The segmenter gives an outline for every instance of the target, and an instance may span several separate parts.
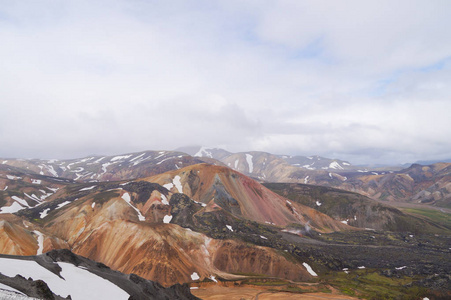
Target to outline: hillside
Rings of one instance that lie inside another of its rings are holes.
[[[298,184],[261,184],[255,180],[228,167],[200,163],[146,177],[118,181],[84,182],[38,174],[5,164],[1,165],[0,180],[2,205],[0,209],[0,253],[14,255],[39,255],[55,249],[68,249],[75,253],[106,265],[115,270],[128,274],[133,273],[146,279],[156,281],[167,287],[177,283],[202,284],[266,280],[260,278],[277,278],[285,282],[317,282],[317,278],[325,278],[332,273],[341,274],[344,270],[357,273],[363,265],[370,272],[398,272],[414,285],[442,294],[450,290],[451,281],[443,278],[451,269],[449,248],[451,235],[448,227],[420,215],[407,214],[358,194],[326,187]],[[438,274],[433,286],[428,286],[429,274]],[[390,286],[387,291],[403,292]],[[340,292],[347,288],[339,283]],[[402,272],[396,269],[405,266]]]
[[[45,254],[34,256],[17,257],[17,256],[0,255],[0,299],[16,299],[22,295],[42,299],[66,299],[70,296],[72,300],[99,299],[187,299],[198,299],[191,294],[188,285],[176,285],[165,288],[155,282],[149,281],[133,274],[128,275],[112,270],[104,265],[74,254],[68,250],[53,250]]]
[[[2,165],[11,166],[24,171],[41,175],[51,176],[59,178],[72,179],[76,181],[92,182],[101,181],[110,181],[144,177],[165,172],[170,170],[179,169],[185,166],[203,162],[182,152],[166,151],[142,151],[144,152],[130,153],[112,156],[93,156],[77,159],[60,160],[54,159],[47,160],[35,159],[2,159]]]
[[[297,202],[315,209],[337,220],[355,227],[364,228],[370,228],[376,230],[391,231],[412,232],[416,233],[423,232],[444,232],[451,230],[451,226],[447,224],[442,225],[438,222],[422,218],[418,218],[402,212],[398,209],[376,201],[360,194],[327,187],[309,185],[292,183],[265,183],[264,186],[294,202]]]
[[[269,182],[300,183],[333,187],[349,191],[356,192],[374,199],[390,202],[397,202],[418,203],[447,208],[451,208],[451,163],[438,163],[426,166],[415,164],[406,169],[398,170],[389,167],[384,169],[367,169],[355,166],[345,161],[314,156],[309,157],[278,155],[257,151],[237,153],[233,153],[220,149],[188,148],[190,153],[196,152],[192,156],[182,152],[166,151],[148,151],[111,156],[94,156],[69,160],[48,160],[2,159],[1,167],[8,167],[32,175],[42,175],[74,180],[81,182],[92,182],[122,180],[133,178],[141,178],[159,174],[203,162],[221,166],[226,166],[261,182]]]

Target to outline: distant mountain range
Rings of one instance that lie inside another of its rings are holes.
[[[147,151],[109,156],[93,156],[77,159],[66,160],[12,159],[0,159],[0,170],[16,168],[30,173],[57,178],[71,179],[80,182],[93,182],[121,180],[146,177],[204,162],[215,165],[225,166],[251,177],[261,182],[274,182],[301,183],[333,187],[349,191],[357,192],[375,199],[391,202],[413,202],[451,208],[450,163],[438,163],[428,166],[413,165],[401,170],[394,168],[381,169],[373,170],[355,166],[345,161],[317,156],[310,157],[278,155],[257,151],[233,153],[218,148],[192,147],[176,151]],[[183,150],[190,153],[180,152]],[[39,197],[44,196],[41,192]]]
[[[200,147],[188,149],[195,157],[216,159],[231,168],[263,182],[285,182],[310,184],[340,188],[349,191],[357,192],[375,199],[391,202],[407,202],[424,203],[451,208],[451,163],[438,163],[428,166],[422,166],[414,164],[404,169],[393,167],[370,169],[354,166],[346,161],[315,156],[308,157],[298,156],[274,155],[269,153],[256,151],[237,153],[231,153],[221,149]]]

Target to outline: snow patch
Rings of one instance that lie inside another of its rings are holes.
[[[44,237],[42,233],[36,230],[32,232],[38,235],[37,241],[38,243],[38,247],[36,255],[39,255],[43,253],[43,249],[44,247],[43,245],[44,241]]]
[[[96,187],[96,185],[92,186],[80,189],[79,191],[85,191],[90,190]]]
[[[26,193],[24,193],[25,196],[35,201],[40,202],[40,198],[39,198],[34,194],[31,195],[31,196]]]
[[[168,183],[166,184],[165,184],[162,186],[170,191],[174,185],[172,184],[174,183]]]
[[[211,152],[205,147],[201,147],[199,151],[195,154],[193,155],[196,157],[208,157],[213,158],[213,156]]]
[[[49,165],[45,165],[45,166],[50,173],[55,177],[58,177],[58,175],[56,171],[54,170],[53,166]]]
[[[403,266],[401,267],[397,267],[394,269],[398,270],[401,270],[407,268],[407,266]]]
[[[70,172],[78,173],[84,171],[84,168],[82,167],[77,167],[77,169]]]
[[[306,176],[304,179],[304,184],[307,184],[309,179],[309,176]]]
[[[144,153],[141,154],[131,159],[130,158],[130,162],[132,162],[140,158],[146,154]]]
[[[163,223],[167,223],[166,224],[170,223],[170,220],[171,222],[173,216],[171,215],[165,215],[163,219]]]
[[[249,154],[246,154],[246,160],[249,166],[249,173],[253,173],[253,156]]]
[[[45,209],[44,211],[40,212],[40,217],[41,219],[45,218],[48,214],[48,213],[50,210],[50,208]]]
[[[191,279],[194,280],[199,280],[200,279],[199,275],[195,272],[194,271],[191,275]]]
[[[12,196],[11,198],[16,201],[20,203],[23,206],[30,207],[26,201],[25,200],[20,198],[16,196]]]
[[[234,166],[235,171],[236,170],[239,162],[238,158],[236,161],[235,159]]]
[[[317,201],[316,200],[316,205],[319,206],[323,205],[322,204],[321,202]]]
[[[129,193],[125,193],[122,195],[122,199],[128,203],[138,214],[139,221],[145,221],[145,218],[137,208],[131,204],[131,199]]]
[[[314,272],[312,268],[306,263],[304,261],[303,265],[307,270],[310,274],[311,275],[316,277],[317,276],[318,276],[316,272]]]
[[[42,181],[37,179],[31,179],[32,184],[41,184]]]
[[[343,168],[338,162],[334,161],[333,162],[329,164],[329,168],[334,169],[339,169],[343,170]]]
[[[175,157],[168,157],[158,162],[156,165],[159,165],[165,161],[170,160],[168,159],[172,159]]]
[[[206,207],[207,205],[207,204],[200,202],[194,201],[196,200],[191,199],[191,200],[200,205],[203,207]]]
[[[229,230],[233,232],[233,229],[231,225],[226,225],[226,226]]]
[[[365,269],[365,266],[359,266],[358,269]]]
[[[118,156],[114,157],[111,159],[110,160],[111,162],[114,161],[125,159],[127,159],[133,155],[124,155],[122,156]]]
[[[95,163],[99,163],[106,157],[102,157],[100,158],[93,162]]]
[[[179,193],[183,193],[183,190],[182,185],[180,179],[182,178],[178,175],[176,175],[173,180],[173,183],[179,192]]]
[[[163,194],[161,194],[161,197],[162,201],[161,202],[166,205],[169,205],[169,203],[165,195]]]
[[[58,188],[52,188],[48,187],[46,188],[54,192],[55,193],[60,189]]]
[[[344,220],[342,221],[340,222],[347,225],[348,225],[348,220]]]
[[[264,236],[260,235],[260,238],[267,240],[268,239]]]
[[[211,275],[210,278],[211,280],[217,283],[219,281],[217,281],[215,276]]]
[[[0,214],[7,213],[15,213],[25,208],[18,204],[20,203],[15,202],[10,206],[0,208]]]
[[[18,294],[17,292],[10,290],[6,290],[0,289],[0,299],[5,300],[38,300],[38,298],[31,297],[27,296],[24,294]]]
[[[95,202],[93,202],[91,206],[93,209],[95,206]]]
[[[71,203],[71,201],[65,201],[65,202],[58,204],[59,205],[55,208],[58,209],[59,209],[65,206],[66,206],[66,205]]]
[[[6,177],[10,180],[18,180],[23,178],[21,177],[20,177],[12,175],[6,175]]]

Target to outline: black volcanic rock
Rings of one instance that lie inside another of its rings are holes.
[[[70,263],[76,266],[81,267],[96,275],[113,283],[130,295],[129,300],[166,299],[181,299],[193,300],[198,298],[192,295],[187,284],[177,284],[167,288],[163,287],[159,283],[147,280],[134,274],[124,274],[120,272],[112,270],[105,265],[77,255],[66,249],[54,250],[42,255],[25,257],[21,256],[0,255],[0,257],[7,258],[35,261],[40,265],[59,276],[61,269],[57,263],[60,262]],[[1,274],[1,266],[0,269],[0,282],[18,290],[31,297],[42,299],[56,300],[65,299],[53,293],[44,281],[38,280],[26,279],[19,275],[12,278]]]

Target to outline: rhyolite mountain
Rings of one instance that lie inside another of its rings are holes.
[[[309,184],[327,186],[360,193],[372,198],[389,202],[411,202],[451,208],[451,163],[437,163],[425,166],[417,164],[413,164],[407,168],[400,170],[391,167],[381,168],[374,170],[353,165],[345,161],[314,156],[306,157],[300,156],[277,155],[257,151],[237,153],[231,153],[221,149],[200,147],[195,153],[193,148],[187,149],[195,156],[201,158],[213,158],[219,160],[229,167],[240,172],[264,182],[285,182]]]
[[[295,262],[272,247],[273,239],[281,230],[276,225],[283,227],[293,224],[304,228],[307,224],[320,232],[330,232],[347,228],[344,224],[312,209],[289,201],[265,188],[253,180],[237,172],[224,167],[200,164],[146,178],[122,182],[85,183],[69,183],[42,202],[19,210],[14,214],[0,214],[2,254],[31,255],[43,253],[53,249],[67,248],[75,253],[103,263],[121,272],[137,274],[145,278],[155,280],[165,285],[188,282],[196,278],[219,278],[234,279],[239,272],[265,274],[295,280],[303,280],[312,277],[300,262]],[[5,196],[7,205],[2,210],[15,204],[21,205],[24,195],[17,191],[16,196]],[[6,175],[4,181],[14,181],[29,180],[23,173],[10,180]],[[266,263],[260,264],[258,259],[264,259]]]
[[[119,180],[149,176],[180,168],[186,166],[203,162],[197,158],[191,156],[181,152],[169,151],[141,151],[143,152],[129,153],[120,155],[108,156],[90,156],[78,159],[56,160],[58,159],[1,159],[0,164],[15,167],[30,172],[55,177],[87,182]]]
[[[257,151],[237,153],[232,153],[222,149],[201,147],[199,148],[179,148],[192,153],[196,151],[193,156],[179,151],[147,151],[111,156],[91,156],[83,158],[67,160],[11,159],[1,159],[1,166],[9,166],[25,172],[85,182],[120,180],[146,177],[204,162],[212,164],[225,166],[251,177],[261,182],[285,182],[309,184],[327,186],[360,193],[374,199],[390,202],[411,202],[451,208],[450,163],[438,163],[427,166],[415,164],[405,169],[399,170],[391,168],[373,170],[355,166],[345,161],[314,156],[309,157],[278,155]]]
[[[422,277],[437,273],[440,279],[451,271],[450,242],[449,228],[432,220],[407,214],[358,194],[322,187],[294,183],[262,185],[254,179],[232,169],[210,157],[212,164],[201,163],[188,154],[151,152],[149,171],[134,162],[147,157],[145,152],[103,158],[99,163],[109,172],[112,162],[117,172],[101,181],[102,174],[92,181],[70,173],[81,173],[82,164],[95,163],[94,158],[76,160],[77,172],[69,172],[70,178],[41,175],[40,161],[33,170],[33,164],[23,165],[21,160],[4,160],[0,167],[0,253],[14,255],[38,255],[56,249],[68,249],[76,254],[101,263],[126,274],[135,274],[149,280],[154,280],[167,287],[177,283],[238,280],[255,275],[294,281],[304,281],[343,269],[356,270],[361,267]],[[427,169],[413,167],[409,174],[421,181],[438,175],[446,181],[446,167],[431,169],[431,176],[420,177]],[[430,288],[446,294],[451,281],[444,280]],[[179,165],[185,156],[186,166]],[[429,281],[418,285],[425,287]]]

